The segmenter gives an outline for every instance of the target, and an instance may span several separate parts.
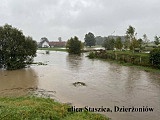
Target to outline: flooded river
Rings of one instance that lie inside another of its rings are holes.
[[[101,113],[108,116],[114,120],[160,120],[160,75],[146,72],[132,67],[128,67],[100,60],[91,60],[87,58],[85,54],[81,56],[68,55],[68,53],[64,52],[50,52],[50,54],[44,54],[43,55],[44,51],[38,51],[37,56],[35,59],[35,62],[42,62],[48,65],[34,65],[29,68],[13,71],[6,71],[0,70],[0,95],[3,96],[26,95],[28,90],[43,90],[48,91],[48,94],[53,94],[55,99],[64,103],[68,102],[72,104],[77,107],[83,107],[87,106],[94,107],[102,107],[109,108],[113,110],[112,112],[107,112]],[[115,112],[114,109],[115,106],[123,107],[127,108],[132,106],[136,108],[147,107],[154,108],[153,112]],[[78,86],[76,87],[72,84],[76,82],[84,82],[87,86]]]

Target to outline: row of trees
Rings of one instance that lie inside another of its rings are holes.
[[[93,33],[89,32],[90,33],[86,34],[84,40],[85,40],[84,45],[87,46],[92,47],[90,46],[94,46],[96,45],[96,41],[99,45],[102,45],[105,49],[109,50],[113,50],[114,48],[119,49],[125,48],[126,49],[134,50],[136,48],[140,48],[142,45],[143,40],[142,39],[138,39],[137,41],[136,37],[135,28],[131,26],[130,25],[126,32],[125,41],[122,41],[121,37],[116,37],[116,39],[112,37],[114,36],[104,37],[100,37],[102,36],[95,37]],[[83,47],[79,47],[82,46],[83,46],[81,42],[79,41],[77,37],[74,38],[70,38],[72,39],[68,40],[67,45],[66,47],[68,48],[68,52],[71,53],[76,53],[74,54],[78,53],[78,55]],[[148,39],[146,35],[144,35],[144,39],[147,44],[148,40]],[[98,42],[99,40],[99,44]]]
[[[109,50],[111,50],[115,48],[118,49],[122,49],[122,48],[126,49],[135,50],[135,48],[137,48],[141,49],[143,47],[148,45],[149,44],[149,40],[146,34],[144,34],[142,40],[141,38],[137,39],[137,34],[134,27],[131,26],[130,25],[126,31],[125,40],[123,39],[122,41],[122,37],[108,36],[110,37],[103,37],[99,36],[95,37],[93,33],[89,32],[90,33],[86,34],[84,39],[85,41],[85,45],[88,46],[102,45],[104,47]],[[155,35],[154,41],[155,45],[156,45],[160,44],[160,37],[156,36]]]
[[[0,27],[0,68],[11,70],[23,68],[27,65],[31,63],[32,63],[33,59],[36,55],[37,45],[36,41],[35,41],[30,37],[26,37],[21,30],[17,30],[19,29],[13,27],[10,25],[6,24],[6,25]],[[126,32],[126,39],[124,43],[121,39],[121,37],[118,37],[115,39],[111,37],[105,37],[101,40],[103,40],[103,47],[104,47],[109,50],[113,50],[114,48],[121,49],[123,48],[121,47],[129,48],[132,50],[134,50],[136,48],[140,48],[143,42],[143,40],[141,39],[136,39],[136,35],[135,30],[136,29],[131,26],[130,25]],[[67,43],[66,47],[69,53],[74,54],[80,54],[84,46],[85,45],[90,47],[95,45],[96,41],[96,39],[93,33],[89,32],[89,33],[85,35],[85,43],[83,43],[75,36],[74,38],[70,38],[67,42]],[[160,42],[160,37],[156,36],[155,39],[155,44],[159,44]],[[145,43],[149,42],[146,35],[143,35]],[[154,57],[153,55],[152,59]],[[157,53],[156,56],[157,58]]]
[[[10,70],[18,69],[23,68],[27,65],[31,63],[36,55],[37,45],[36,41],[35,41],[30,37],[25,37],[22,31],[15,28],[10,25],[6,24],[6,25],[0,27],[0,68],[2,68]]]

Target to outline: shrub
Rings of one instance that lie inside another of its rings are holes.
[[[83,49],[83,45],[82,42],[78,39],[79,38],[75,36],[75,37],[68,40],[67,43],[66,47],[69,53],[72,54],[80,54],[82,49]]]
[[[150,53],[150,63],[155,67],[159,69],[160,69],[160,48],[159,48],[152,50]]]
[[[95,58],[96,56],[94,52],[90,52],[88,56],[86,57],[89,57],[91,59]]]

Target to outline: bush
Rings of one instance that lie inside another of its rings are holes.
[[[10,70],[18,69],[23,68],[28,64],[30,64],[35,56],[36,56],[37,45],[36,41],[33,41],[31,37],[25,37],[22,32],[22,31],[15,28],[10,25],[7,24],[1,27],[0,28],[0,68],[2,68]]]
[[[159,69],[160,69],[160,48],[159,48],[152,50],[150,53],[150,63],[155,67]]]
[[[102,51],[98,52],[91,52],[88,56],[88,57],[93,59],[94,58],[98,58],[107,59],[119,61],[123,63],[123,62],[128,63],[130,63],[136,65],[147,66],[151,66],[150,62],[149,61],[149,56],[148,54],[140,53],[134,54],[136,53],[129,52],[125,52],[109,51]]]
[[[86,57],[89,57],[91,59],[95,58],[96,56],[94,52],[90,52],[88,56]]]
[[[75,37],[68,40],[67,43],[66,47],[68,52],[71,54],[80,54],[82,49],[83,49],[83,45],[81,41],[79,41],[78,37],[75,36]]]

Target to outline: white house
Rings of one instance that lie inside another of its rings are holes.
[[[46,47],[50,47],[49,43],[46,41],[45,41],[41,43],[41,45],[43,48]]]
[[[49,42],[47,38],[43,37],[42,39],[41,37],[41,40],[38,46],[41,48],[44,47],[42,48],[46,47],[50,47]]]

